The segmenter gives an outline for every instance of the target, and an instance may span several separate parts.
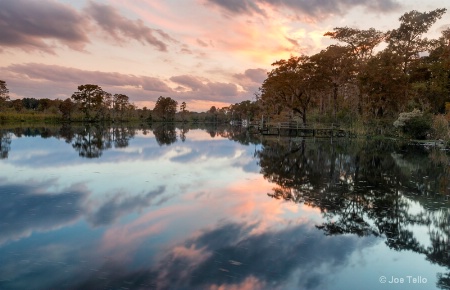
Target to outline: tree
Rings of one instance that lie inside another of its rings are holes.
[[[70,98],[67,98],[59,104],[59,109],[62,114],[62,118],[65,120],[69,120],[71,119],[71,115],[75,107],[75,105],[71,100]]]
[[[450,101],[450,29],[442,30],[442,35],[438,40],[433,41],[429,56],[421,58],[419,63],[412,69],[410,80],[415,93],[420,101],[428,103],[426,105],[430,107],[432,113],[445,113],[445,102]]]
[[[373,56],[373,49],[384,40],[386,35],[384,32],[371,28],[367,30],[363,30],[346,27],[338,27],[333,30],[335,31],[325,33],[324,36],[329,36],[333,39],[346,43],[350,53],[355,57],[355,61],[354,65],[356,74],[366,69],[367,63]],[[364,101],[361,82],[356,81],[358,106],[357,109],[361,116],[363,113]]]
[[[426,33],[435,22],[442,17],[442,16],[446,11],[445,7],[428,12],[419,12],[415,10],[406,13],[399,18],[401,23],[399,28],[387,32],[388,49],[401,57],[401,61],[403,72],[407,74],[409,66],[412,61],[419,58],[419,53],[427,51],[431,44],[426,38],[422,38],[422,35]]]
[[[0,80],[0,110],[1,110],[6,106],[6,102],[9,101],[9,90],[7,89],[6,82],[2,80]]]
[[[403,98],[406,102],[411,99],[411,70],[417,67],[417,62],[421,61],[420,53],[428,52],[433,43],[423,36],[431,27],[446,11],[446,9],[436,9],[429,12],[419,12],[415,10],[406,13],[399,18],[400,22],[400,27],[396,29],[387,32],[386,40],[388,44],[387,51],[396,56],[396,61],[395,65],[400,67],[404,75],[403,80]]]
[[[39,105],[39,100],[34,98],[23,98],[22,101],[23,105],[26,109],[33,110],[37,110]]]
[[[305,124],[307,111],[310,106],[316,83],[311,80],[312,72],[312,67],[309,62],[310,58],[306,56],[298,56],[300,57],[291,56],[290,60],[279,60],[271,65],[276,67],[271,71],[260,89],[261,93],[260,100],[263,107],[268,108],[281,109],[277,106],[281,106],[289,109],[294,113],[299,114]],[[272,114],[278,112],[271,112]]]
[[[345,86],[350,84],[354,85],[355,75],[356,75],[355,60],[354,56],[349,52],[351,52],[347,47],[332,45],[326,49],[317,54],[311,56],[310,60],[313,64],[313,66],[316,70],[315,73],[316,81],[322,82],[322,88],[328,90],[331,94],[333,102],[333,113],[335,120],[339,108],[338,99],[340,90]]]
[[[153,110],[163,121],[173,120],[176,112],[178,103],[176,101],[169,97],[164,97],[160,96],[157,101]]]
[[[39,103],[38,108],[40,111],[45,111],[50,108],[52,104],[52,100],[51,100],[47,98],[41,98],[43,99],[39,99]]]
[[[187,104],[186,106],[186,102],[183,101],[180,106],[180,110],[182,118],[183,123],[185,120],[185,116],[187,111],[186,108]]]
[[[107,93],[100,86],[91,84],[82,85],[78,86],[78,91],[73,94],[71,98],[78,104],[80,105],[80,110],[85,114],[85,118],[87,121],[91,121],[97,118],[101,110],[104,105],[104,98]]]
[[[114,94],[113,99],[113,109],[116,117],[116,115],[118,116],[120,120],[122,120],[124,116],[124,114],[130,103],[129,102],[129,98],[127,95],[123,94]]]
[[[346,43],[349,48],[353,54],[362,60],[366,60],[370,58],[373,54],[373,50],[376,46],[382,42],[386,34],[373,28],[366,30],[362,30],[353,28],[345,27],[336,27],[333,32],[328,32],[323,35],[325,36],[329,36],[333,39]]]
[[[22,100],[18,99],[11,101],[13,108],[17,111],[15,112],[19,112],[22,111],[23,107],[23,105]]]
[[[364,70],[359,73],[359,81],[361,82],[363,93],[368,95],[365,103],[365,107],[369,117],[380,117],[389,116],[393,117],[399,112],[403,111],[407,103],[406,95],[404,94],[406,83],[405,79],[406,77],[399,65],[399,57],[388,50],[386,50],[379,53],[374,57],[369,60],[367,65]]]

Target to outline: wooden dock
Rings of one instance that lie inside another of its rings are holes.
[[[353,135],[350,131],[342,129],[336,124],[332,124],[327,127],[316,127],[297,122],[279,122],[273,123],[264,124],[264,126],[258,125],[258,131],[263,135],[293,136],[298,137],[350,137]]]

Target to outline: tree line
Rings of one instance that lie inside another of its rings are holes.
[[[38,99],[34,98],[10,99],[6,81],[0,80],[0,121],[8,120],[6,113],[10,113],[9,118],[15,120],[15,115],[26,119],[38,114],[48,118],[52,116],[54,121],[79,121],[90,122],[109,121],[118,122],[134,120],[139,120],[147,122],[159,121],[166,122],[194,122],[223,123],[233,120],[239,120],[257,117],[259,108],[255,102],[245,101],[221,108],[212,107],[205,112],[197,112],[189,111],[186,101],[180,103],[172,98],[160,96],[157,100],[153,109],[145,107],[139,108],[131,102],[129,96],[122,94],[112,94],[102,89],[99,85],[93,84],[80,85],[70,98],[64,100],[44,98]]]
[[[380,121],[388,121],[392,126],[392,121],[399,117],[400,113],[416,110],[420,113],[414,118],[430,122],[433,115],[447,113],[448,120],[450,108],[450,28],[445,29],[437,40],[424,37],[434,23],[444,15],[447,9],[438,9],[428,12],[410,11],[399,18],[400,26],[393,30],[381,31],[374,28],[366,29],[359,29],[347,27],[337,27],[323,35],[340,43],[331,45],[318,53],[310,56],[292,56],[286,60],[278,60],[272,64],[273,68],[261,86],[258,98],[263,113],[268,116],[281,116],[300,119],[304,124],[319,117],[334,122],[346,122],[358,120],[363,122]]]

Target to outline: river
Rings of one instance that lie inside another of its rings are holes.
[[[0,289],[437,289],[450,289],[450,259],[449,246],[450,224],[450,153],[441,150],[390,140],[307,138],[263,138],[238,127],[176,127],[167,124],[150,127],[46,126],[28,127],[20,124],[0,131]]]

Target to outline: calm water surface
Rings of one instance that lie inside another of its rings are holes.
[[[21,128],[0,130],[0,289],[437,289],[450,289],[450,256],[449,252],[450,218],[450,155],[444,151],[387,141],[311,139],[261,139],[237,128],[181,129],[165,125],[146,129],[89,127]]]

